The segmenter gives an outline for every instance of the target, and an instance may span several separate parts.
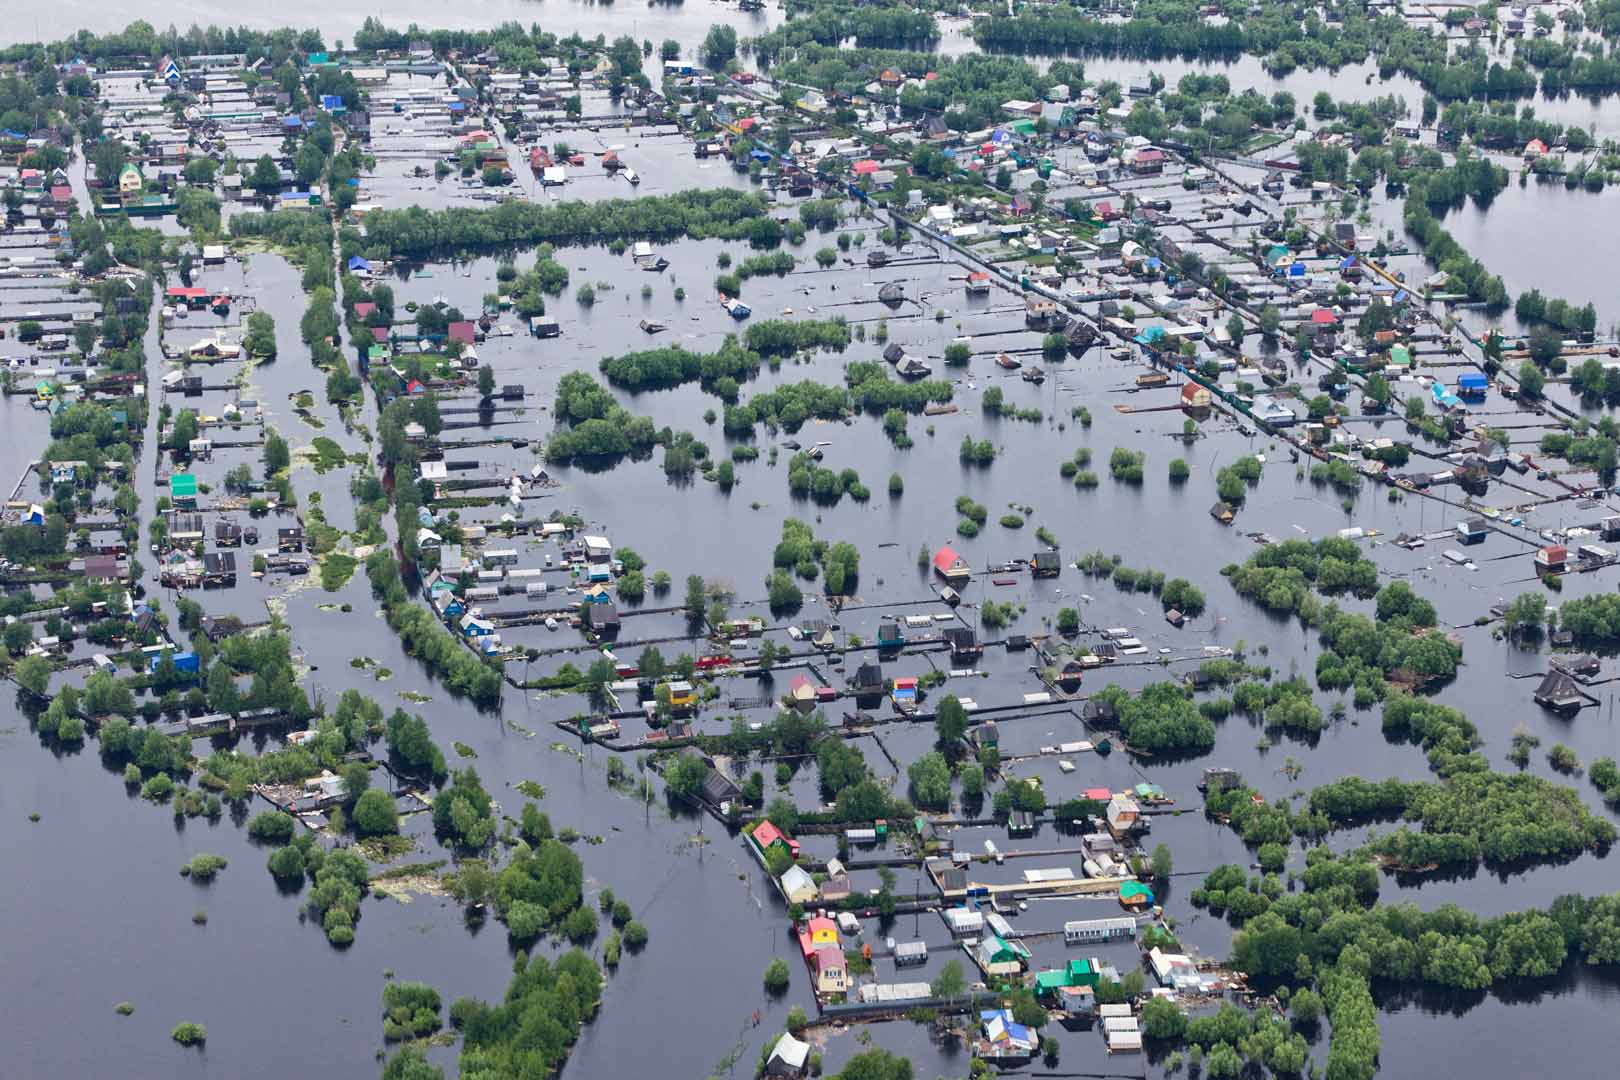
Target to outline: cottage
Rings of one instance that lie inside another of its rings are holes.
[[[1488,531],[1488,525],[1482,517],[1459,522],[1455,527],[1456,534],[1460,542],[1466,544],[1473,544],[1482,542],[1486,538]]]
[[[691,682],[684,680],[674,680],[665,684],[670,708],[676,711],[690,710],[696,706],[696,688]],[[593,609],[599,605],[592,605]]]
[[[881,696],[885,687],[885,682],[880,665],[867,663],[859,665],[850,683],[850,690],[858,698],[871,698]]]
[[[1569,551],[1565,545],[1549,545],[1540,549],[1535,556],[1535,563],[1538,573],[1562,573],[1566,566]]]
[[[986,934],[973,954],[975,959],[987,975],[994,976],[1018,975],[1023,971],[1031,956],[1029,949],[1017,941],[1010,942],[994,934]]]
[[[818,896],[818,888],[810,874],[801,867],[796,864],[789,867],[779,880],[783,893],[789,903],[805,904],[815,901]]]
[[[1065,944],[1092,943],[1120,938],[1135,938],[1138,926],[1136,919],[1127,917],[1117,917],[1100,919],[1068,921],[1063,926]]]
[[[599,603],[589,601],[583,605],[582,618],[585,628],[600,637],[608,637],[618,634],[620,618],[615,605],[610,599]]]
[[[1208,412],[1213,400],[1211,391],[1204,385],[1189,381],[1181,387],[1180,400],[1183,410],[1195,414]]]
[[[703,781],[703,797],[707,802],[716,807],[737,800],[741,795],[741,791],[732,780],[710,765]]]
[[[195,475],[188,473],[179,473],[170,477],[170,499],[177,506],[195,506],[198,493],[198,483]]]
[[[953,585],[967,581],[971,574],[970,566],[948,545],[940,548],[933,557],[933,565],[935,572],[947,582]]]
[[[291,527],[278,529],[278,551],[282,553],[294,553],[304,551],[304,531],[302,527],[295,526]]]
[[[897,619],[890,618],[880,620],[877,633],[877,643],[880,649],[896,649],[903,646],[905,639]]]
[[[120,578],[117,557],[110,555],[91,555],[84,558],[84,575],[87,582],[91,584],[112,583]]]
[[[801,672],[795,675],[790,683],[789,696],[795,708],[805,712],[813,710],[816,703],[816,688],[814,682],[805,674]]]
[[[1049,550],[1035,553],[1031,562],[1033,577],[1054,577],[1059,575],[1061,570],[1061,557],[1059,552]]]
[[[970,660],[983,654],[983,648],[978,641],[976,634],[971,628],[960,626],[953,626],[945,629],[942,635],[950,649],[953,660]]]
[[[799,858],[800,846],[798,842],[787,837],[772,823],[768,819],[759,821],[751,835],[755,844],[762,853],[767,853],[775,847],[795,861]]]
[[[807,937],[811,945],[816,948],[827,946],[838,947],[839,940],[837,928],[833,920],[824,916],[816,916],[809,919],[801,936]]]
[[[1547,673],[1533,695],[1533,699],[1537,704],[1550,711],[1564,715],[1568,715],[1578,711],[1585,701],[1571,676],[1565,672],[1554,668]]]
[[[795,1039],[790,1033],[784,1032],[771,1051],[764,1068],[764,1076],[778,1080],[800,1080],[808,1075],[810,1048],[809,1044]]]

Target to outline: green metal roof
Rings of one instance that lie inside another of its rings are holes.
[[[172,498],[195,498],[198,492],[197,478],[193,475],[188,473],[172,475],[170,481],[170,492]]]

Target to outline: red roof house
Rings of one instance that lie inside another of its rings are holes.
[[[752,835],[755,842],[762,852],[768,851],[771,847],[778,845],[794,859],[798,859],[800,847],[797,841],[789,839],[775,826],[767,820],[762,820],[755,828]]]
[[[969,565],[948,545],[940,547],[933,559],[933,566],[936,572],[947,581],[955,582],[967,579],[971,573]]]

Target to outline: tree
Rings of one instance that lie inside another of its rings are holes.
[[[1227,332],[1234,348],[1240,348],[1246,332],[1246,325],[1240,314],[1234,310],[1227,323]]]
[[[1175,1040],[1183,1038],[1187,1032],[1188,1019],[1180,1007],[1168,998],[1154,997],[1144,1004],[1141,1016],[1141,1029],[1145,1038],[1159,1040]]]
[[[930,991],[932,998],[953,999],[962,995],[968,987],[960,960],[952,959],[945,964],[931,984]]]
[[[248,180],[248,185],[262,195],[268,195],[279,190],[282,184],[280,171],[272,157],[267,152],[258,158]]]
[[[361,794],[355,804],[350,817],[358,835],[364,837],[398,833],[398,817],[392,797],[379,788],[370,788]]]
[[[485,401],[492,399],[496,386],[495,376],[491,367],[486,364],[479,369],[477,386],[481,398]]]
[[[944,809],[950,805],[951,776],[949,767],[944,757],[936,751],[930,751],[909,766],[908,773],[912,795],[918,805],[930,809]]]
[[[935,724],[939,743],[947,748],[955,746],[965,735],[969,722],[967,711],[955,695],[947,695],[940,702],[936,709]]]
[[[1258,320],[1260,331],[1267,338],[1274,338],[1280,328],[1281,320],[1280,311],[1273,305],[1268,303],[1262,307],[1259,313]]]
[[[19,655],[26,651],[33,639],[33,632],[31,624],[19,620],[6,625],[3,634],[3,642],[8,652],[13,655]]]
[[[14,670],[14,677],[18,685],[36,696],[43,696],[48,686],[52,668],[43,657],[31,656],[20,661]]]
[[[1520,367],[1519,373],[1520,393],[1528,399],[1538,399],[1542,394],[1545,382],[1545,376],[1535,362],[1526,360]]]
[[[705,65],[712,70],[719,71],[737,56],[737,34],[735,29],[729,25],[713,24],[710,28],[700,48],[700,54]]]
[[[243,347],[251,357],[261,359],[274,357],[277,352],[274,318],[267,311],[257,310],[248,315],[246,322],[246,334],[243,341]]]
[[[1171,852],[1167,844],[1161,842],[1154,847],[1151,857],[1151,866],[1154,879],[1161,883],[1167,881],[1172,872],[1172,859]]]
[[[691,798],[697,796],[702,790],[709,769],[702,758],[695,754],[683,754],[677,756],[674,762],[665,769],[664,775],[666,783],[670,791],[680,796]]]
[[[1558,331],[1549,325],[1542,324],[1534,327],[1528,336],[1527,347],[1531,359],[1538,365],[1549,365],[1560,356],[1562,349],[1562,338]]]
[[[281,811],[264,811],[254,816],[249,823],[248,832],[251,839],[258,842],[270,844],[286,844],[292,840],[295,830],[295,822],[291,816]]]
[[[767,992],[773,995],[780,995],[786,991],[790,982],[790,970],[788,965],[779,957],[772,960],[766,967],[764,975],[764,985]]]
[[[274,479],[277,474],[290,466],[290,451],[285,439],[273,428],[266,431],[263,449],[263,460],[267,479]]]
[[[1317,1023],[1323,1011],[1322,1000],[1316,992],[1308,988],[1302,988],[1294,993],[1289,1002],[1290,1013],[1296,1023],[1305,1026],[1313,1025]]]
[[[1046,1010],[1035,998],[1032,992],[1027,989],[1023,989],[1014,993],[1012,1000],[1012,1010],[1014,1022],[1033,1028],[1044,1027],[1050,1019]]]
[[[1516,597],[1508,606],[1503,615],[1504,626],[1510,636],[1515,635],[1521,631],[1538,632],[1546,620],[1546,601],[1545,594],[1541,592],[1525,592]]]
[[[686,587],[684,603],[684,608],[688,618],[694,621],[700,621],[704,616],[706,605],[706,589],[704,579],[698,575],[689,575],[686,580]]]

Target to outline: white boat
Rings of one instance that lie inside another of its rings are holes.
[[[640,181],[639,174],[631,167],[627,165],[622,167],[621,171],[629,183],[633,185],[639,185]]]
[[[555,631],[558,627],[557,620],[553,616],[548,616],[545,621],[545,625],[548,630]]]

